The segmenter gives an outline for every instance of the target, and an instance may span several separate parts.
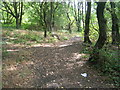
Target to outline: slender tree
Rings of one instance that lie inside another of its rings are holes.
[[[114,2],[110,2],[111,7],[111,11],[110,11],[112,18],[112,44],[116,44],[119,43],[119,35],[120,37],[119,30],[118,19],[116,14],[115,11],[115,3]]]
[[[74,20],[71,20],[70,13],[69,15],[70,11],[70,7],[71,9],[70,4],[70,2],[69,2],[66,10],[66,14],[68,19],[68,27],[69,33],[72,33],[71,27],[74,22]]]
[[[106,2],[98,2],[97,5],[98,3],[97,12],[97,16],[99,28],[99,36],[98,40],[95,45],[95,48],[100,49],[104,46],[107,36],[106,38],[106,19],[104,17],[104,10]]]
[[[30,7],[32,7],[34,11],[34,13],[32,12],[33,17],[34,17],[38,16],[36,22],[39,24],[40,28],[41,26],[44,31],[44,35],[45,39],[47,36],[47,32],[51,32],[52,28],[51,30],[52,26],[52,22],[53,8],[53,1],[52,3],[50,2],[32,2],[34,3],[29,3]]]
[[[81,31],[81,9],[80,11],[81,4],[82,3],[78,2],[78,16],[77,14],[78,18],[77,24],[78,30],[78,32]]]
[[[49,26],[48,22],[49,24],[47,16],[48,4],[46,1],[44,4],[43,12],[43,16],[44,26],[44,36],[46,39],[47,35],[47,31],[49,31]]]
[[[84,18],[84,3],[82,1],[82,15],[81,13],[82,18],[83,28],[84,30],[85,26],[84,23],[85,25]]]
[[[55,14],[56,10],[58,7],[59,6],[58,3],[53,2],[55,3],[51,2],[50,2],[50,32],[54,31],[54,27],[55,21],[54,23],[55,18]]]
[[[81,10],[80,10],[82,2],[81,4],[81,2],[77,2],[77,5],[75,1],[74,0],[74,9],[73,7],[74,17],[76,22],[77,30],[79,33],[81,30]]]
[[[84,42],[87,43],[91,43],[90,39],[89,38],[89,29],[90,31],[89,26],[91,13],[91,2],[87,2],[87,11],[85,20],[85,24],[84,37]]]

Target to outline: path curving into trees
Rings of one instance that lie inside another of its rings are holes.
[[[75,37],[63,42],[55,43],[54,45],[48,44],[41,44],[44,46],[31,47],[22,49],[18,52],[21,53],[26,52],[27,55],[27,57],[29,60],[23,63],[16,65],[17,70],[10,71],[4,71],[10,76],[3,77],[4,83],[5,84],[4,87],[23,87],[30,88],[34,87],[41,88],[107,88],[114,87],[114,86],[106,81],[107,79],[108,78],[104,76],[100,76],[100,73],[98,72],[90,66],[87,62],[88,56],[90,55],[87,55],[81,52],[83,47],[82,44],[81,38],[79,37]],[[87,75],[87,77],[82,76],[81,74],[83,74],[86,73]],[[23,76],[18,75],[23,72]],[[30,53],[28,56],[27,51],[28,52]],[[3,76],[5,76],[5,73],[3,73]],[[9,84],[8,85],[6,84],[5,83],[5,82]],[[18,71],[18,73],[14,73]],[[20,79],[20,82],[16,82],[19,81]],[[13,77],[8,77],[11,76]]]

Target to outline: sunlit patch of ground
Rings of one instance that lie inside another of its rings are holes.
[[[21,87],[25,85],[26,83],[30,82],[31,78],[33,77],[33,73],[31,69],[32,65],[34,65],[34,62],[28,59],[30,54],[29,49],[28,51],[24,50],[20,49],[22,48],[19,49],[16,47],[9,45],[7,47],[3,47],[6,48],[7,53],[8,52],[6,56],[3,57],[2,64],[2,72],[3,70],[2,75],[3,87],[9,88],[14,87]]]
[[[15,66],[12,65],[8,67],[7,68],[6,70],[10,71],[17,70],[16,64]]]
[[[16,63],[15,65],[5,66],[7,67],[3,69],[3,78],[2,76],[3,80],[3,87],[9,88],[13,87],[11,88],[16,87],[22,87],[27,84],[31,81],[34,75],[30,67],[30,66],[34,64],[33,62],[29,62],[29,61],[24,63],[22,62],[18,64]]]
[[[31,47],[54,47],[53,44],[34,44],[36,45],[31,45]]]
[[[71,59],[75,60],[73,59],[78,60],[83,57],[87,55],[88,54],[80,53],[73,53],[73,58]]]
[[[13,52],[20,51],[18,49],[16,50],[9,49],[5,51],[9,52]]]
[[[63,44],[63,45],[59,45],[59,47],[65,47],[65,46],[69,46],[70,44]],[[71,45],[73,45],[71,44]]]
[[[82,53],[80,53],[83,47],[82,46],[81,37],[73,37],[70,39],[65,41],[53,43],[36,43],[38,44],[33,43],[32,45],[16,44],[3,45],[3,46],[8,52],[8,54],[4,57],[3,62],[3,87],[8,88],[13,87],[11,88],[17,87],[33,88],[37,87],[38,88],[44,87],[42,88],[58,88],[56,87],[63,88],[97,88],[114,87],[112,84],[106,83],[104,77],[99,75],[99,73],[90,67],[87,63],[87,62],[89,55]],[[18,30],[14,32],[25,34],[29,32]],[[87,75],[87,77],[84,77],[80,75],[84,73],[88,74]],[[63,35],[62,32],[61,35]]]

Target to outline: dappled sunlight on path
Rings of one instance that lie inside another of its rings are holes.
[[[34,87],[41,88],[100,88],[113,87],[112,85],[106,82],[104,77],[99,75],[100,74],[91,67],[89,65],[87,62],[89,55],[83,53],[79,53],[82,51],[82,43],[80,39],[79,40],[75,40],[71,41],[69,40],[65,42],[61,42],[52,44],[39,44],[31,46],[31,47],[20,49],[17,53],[22,56],[24,55],[28,55],[27,58],[29,60],[23,61],[17,65],[12,65],[6,66],[3,71],[4,73],[2,74],[6,77],[3,77],[4,83],[4,87],[25,87],[30,88]],[[10,75],[14,76],[8,82],[9,76]],[[86,77],[82,76],[85,72],[87,75]],[[15,79],[17,80],[18,78],[18,81],[15,81]],[[19,53],[21,52],[22,54]],[[11,81],[14,80],[13,82]]]

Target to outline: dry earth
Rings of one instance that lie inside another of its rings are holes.
[[[5,47],[10,53],[5,57],[3,57],[3,87],[8,88],[14,87],[27,88],[31,88],[35,87],[42,88],[110,88],[114,87],[113,84],[110,84],[107,79],[107,77],[103,76],[100,75],[99,72],[94,69],[87,63],[88,55],[79,52],[83,49],[82,44],[81,38],[77,37],[75,37],[64,42],[60,42],[52,44],[42,44],[36,45],[29,47],[21,47],[9,45],[5,45],[2,47]],[[87,73],[87,77],[82,76],[83,73]]]

